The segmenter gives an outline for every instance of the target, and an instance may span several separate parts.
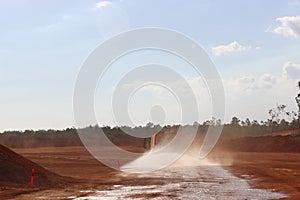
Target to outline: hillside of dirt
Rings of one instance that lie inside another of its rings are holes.
[[[238,152],[300,152],[300,137],[298,129],[293,129],[289,130],[285,130],[262,133],[258,136],[254,134],[253,136],[242,136],[236,137],[236,132],[223,131],[218,143],[217,148]],[[50,147],[84,146],[83,145],[76,130],[69,131],[64,131],[60,133],[57,133],[53,131],[25,133],[18,133],[0,134],[0,144],[4,145],[10,148],[27,148]],[[144,138],[137,138],[129,135],[116,128],[107,130],[107,136],[115,145],[139,148],[144,148]],[[178,127],[163,128],[156,136],[156,144],[160,145],[164,145],[171,141],[178,131]],[[97,133],[98,129],[96,128],[90,128],[87,132],[90,136],[91,141],[101,141],[104,136],[98,137]],[[202,144],[205,134],[201,133],[205,130],[199,130],[194,144],[198,146]],[[187,136],[193,127],[187,127],[185,129]],[[138,129],[137,131],[145,131],[145,128]]]
[[[31,161],[16,153],[4,146],[0,145],[0,186],[17,186],[22,188],[25,187],[25,188],[30,187],[30,182],[33,168],[35,172],[34,175],[34,188],[40,188],[53,187],[58,186],[67,182],[67,178],[57,175],[49,171],[37,164]]]
[[[224,142],[221,145],[224,149],[237,152],[296,152],[300,152],[300,135],[290,135],[286,136],[275,136],[253,137],[247,137],[235,139]]]

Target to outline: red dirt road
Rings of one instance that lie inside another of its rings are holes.
[[[254,187],[268,189],[285,193],[291,196],[283,199],[287,199],[300,200],[300,153],[266,153],[244,152],[240,153],[232,153],[233,162],[231,166],[225,167],[227,169],[237,176],[249,179],[250,184]]]
[[[84,147],[51,147],[47,148],[15,149],[13,150],[47,169],[59,175],[71,177],[82,181],[71,183],[65,187],[49,189],[40,191],[37,187],[32,189],[8,188],[11,190],[6,190],[6,194],[11,191],[12,196],[6,196],[18,199],[26,199],[44,196],[45,198],[54,194],[58,196],[74,196],[87,195],[90,189],[102,190],[109,186],[115,185],[138,184],[146,185],[160,184],[160,179],[150,178],[152,179],[134,179],[131,177],[121,177],[118,172],[103,165],[96,160],[86,151]],[[212,156],[214,160],[227,164],[232,161],[232,165],[224,167],[235,175],[248,180],[252,187],[277,191],[289,195],[288,199],[299,199],[300,193],[300,153],[251,153],[223,153],[216,156]],[[82,195],[81,190],[88,191]],[[18,190],[17,194],[15,190]]]

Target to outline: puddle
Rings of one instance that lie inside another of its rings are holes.
[[[89,196],[72,198],[76,200],[86,200],[101,199],[105,200],[116,199],[134,200],[149,198],[158,200],[171,199],[224,199],[228,200],[243,199],[257,199],[255,200],[276,199],[286,197],[285,195],[266,190],[258,189],[254,189],[249,186],[247,180],[236,177],[226,170],[219,166],[213,165],[207,166],[179,167],[174,167],[167,169],[150,173],[133,175],[135,176],[132,177],[137,179],[137,183],[142,183],[143,178],[149,180],[149,178],[161,178],[161,185],[118,185],[112,186],[106,190],[97,190],[93,191],[93,194],[89,194]]]

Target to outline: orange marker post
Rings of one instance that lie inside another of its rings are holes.
[[[34,173],[35,171],[33,167],[31,171],[32,173],[31,178],[30,187],[33,187],[34,183]]]

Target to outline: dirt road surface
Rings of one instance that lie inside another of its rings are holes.
[[[50,147],[48,148],[14,149],[15,151],[41,165],[47,169],[60,175],[74,178],[78,181],[62,187],[39,190],[37,185],[35,188],[10,188],[11,191],[18,190],[18,193],[12,191],[10,199],[126,199],[143,199],[147,198],[158,199],[298,199],[300,184],[300,154],[286,153],[223,153],[211,156],[211,161],[204,161],[200,164],[191,160],[179,164],[163,170],[152,173],[142,174],[134,174],[122,173],[111,169],[103,165],[96,160],[86,151],[84,147]]]

